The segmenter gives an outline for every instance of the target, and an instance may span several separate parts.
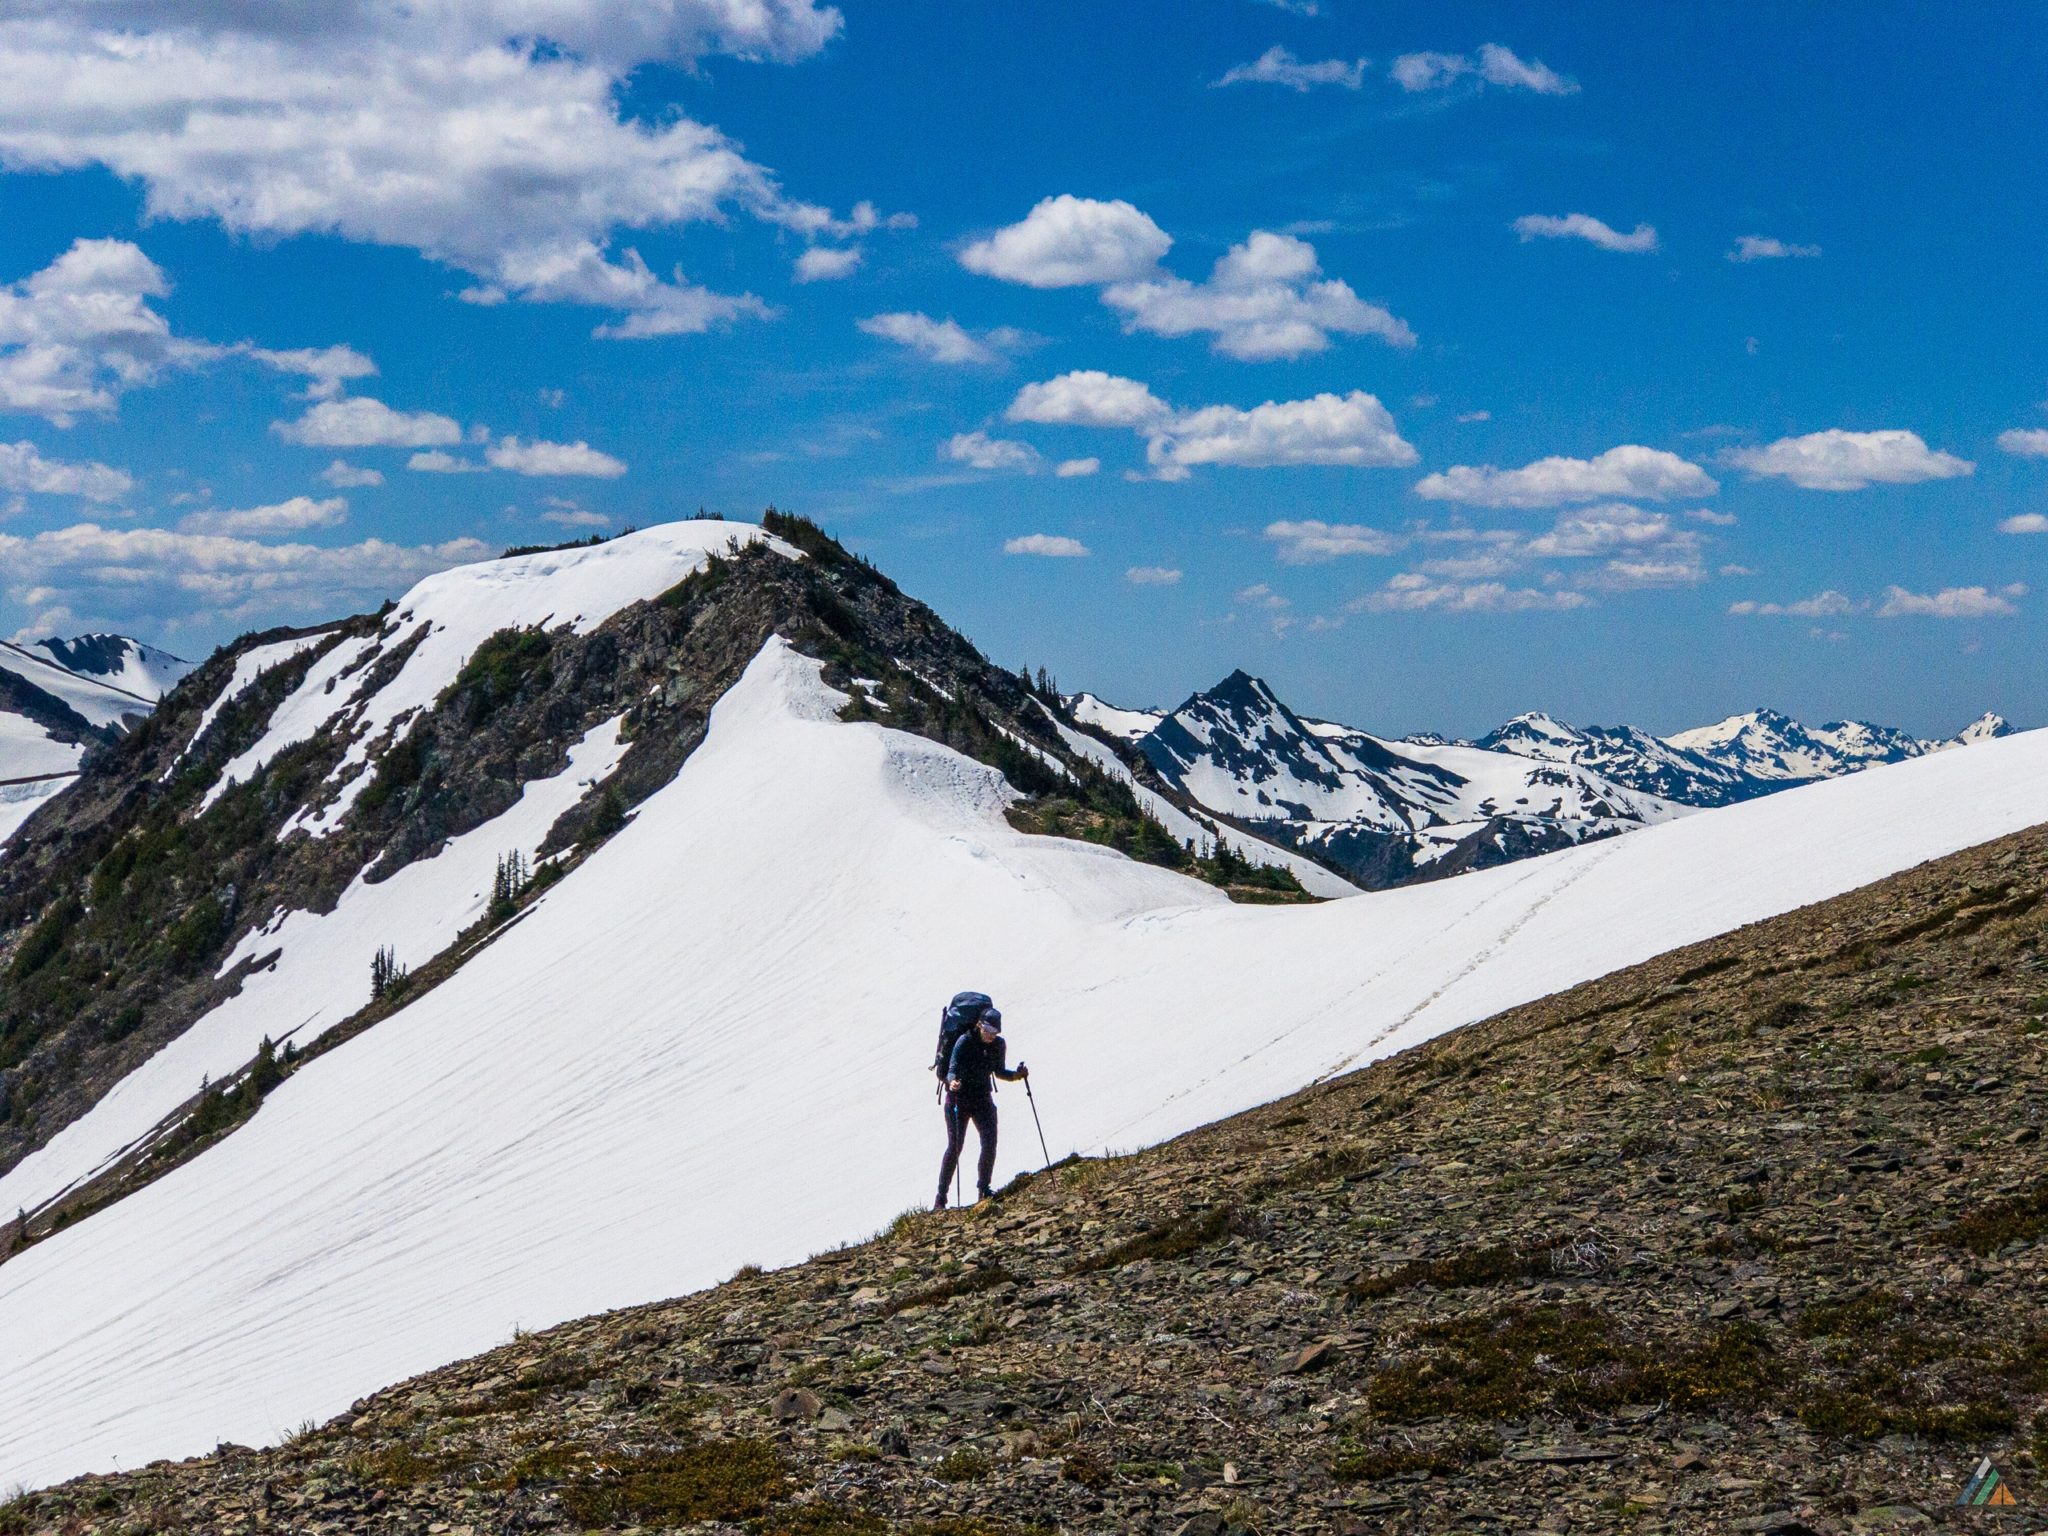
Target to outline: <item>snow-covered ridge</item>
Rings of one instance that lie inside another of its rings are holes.
[[[629,824],[540,899],[516,929],[441,986],[286,1081],[245,1128],[156,1183],[0,1265],[0,1485],[278,1437],[378,1386],[572,1315],[677,1293],[722,1278],[743,1262],[784,1263],[875,1229],[928,1195],[938,1148],[926,1063],[933,1003],[965,985],[986,987],[1004,1004],[1015,1053],[1030,1062],[1052,1154],[1146,1144],[1566,986],[2048,818],[2048,732],[1921,758],[1464,877],[1309,907],[1234,906],[1211,888],[1085,843],[1017,834],[1001,816],[1009,791],[992,771],[918,735],[837,720],[817,665],[772,641],[713,710],[707,738]],[[1000,1175],[1028,1163],[1013,1120]]]
[[[0,694],[0,846],[47,800],[62,792],[75,777],[85,753],[79,722],[90,731],[119,729],[150,713],[163,694],[192,668],[189,663],[128,637],[93,633],[67,640],[55,638],[31,644],[0,642],[0,673],[8,674]]]
[[[714,556],[761,541],[790,559],[802,558],[796,548],[748,523],[694,520],[660,525],[598,544],[475,563],[429,576],[407,593],[376,635],[343,640],[318,659],[298,688],[280,704],[263,736],[228,763],[202,803],[202,810],[288,749],[322,732],[347,732],[351,745],[329,781],[340,785],[338,796],[301,824],[317,836],[333,831],[370,778],[363,769],[454,682],[465,664],[491,635],[512,628],[565,629],[586,635],[623,609],[666,592]],[[371,688],[380,660],[406,653],[395,674]]]

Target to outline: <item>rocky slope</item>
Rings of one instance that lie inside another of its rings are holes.
[[[2038,1149],[2048,1094],[2048,833],[2037,828],[1518,1009],[1353,1075],[1131,1157],[1070,1162],[964,1214],[907,1216],[870,1242],[673,1302],[575,1322],[378,1393],[271,1452],[224,1446],[206,1458],[71,1482],[0,1508],[0,1532],[202,1531],[463,1532],[640,1528],[828,1536],[1078,1531],[1419,1533],[1452,1529],[1818,1533],[2012,1527],[1950,1506],[1979,1456],[1992,1456],[2026,1502],[2048,1468],[2048,1333],[2041,1308],[2048,1194]]]

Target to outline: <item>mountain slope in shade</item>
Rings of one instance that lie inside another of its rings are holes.
[[[192,668],[177,657],[126,637],[94,633],[68,640],[55,638],[32,644],[0,642],[0,846],[41,806],[70,786],[90,745],[128,727],[151,712],[159,698]]]
[[[714,707],[705,741],[623,827],[447,982],[288,1078],[246,1126],[157,1182],[0,1265],[0,1481],[46,1482],[85,1468],[276,1438],[410,1372],[501,1342],[512,1330],[707,1285],[746,1262],[781,1264],[876,1229],[929,1191],[937,1126],[924,1067],[934,1001],[967,984],[1003,1001],[1017,1054],[1030,1062],[1052,1152],[1153,1142],[1576,982],[2048,818],[2048,732],[1805,788],[1465,878],[1308,907],[1238,907],[1211,888],[1083,842],[1018,834],[1003,815],[1016,793],[995,771],[920,735],[839,718],[851,700],[823,682],[821,665],[772,637]],[[37,1177],[33,1157],[0,1183],[0,1205]]]

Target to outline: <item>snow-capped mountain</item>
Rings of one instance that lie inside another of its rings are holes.
[[[434,577],[384,616],[345,621],[243,675],[250,648],[218,656],[68,801],[66,826],[39,821],[0,869],[0,923],[43,901],[32,946],[18,925],[0,940],[23,964],[0,1006],[61,1032],[47,999],[73,998],[85,1029],[32,1061],[46,1123],[0,1177],[0,1210],[27,1209],[36,1239],[0,1264],[0,1486],[280,1437],[386,1383],[570,1316],[661,1297],[863,1236],[928,1197],[937,1153],[928,1060],[934,1002],[970,984],[1001,1000],[1054,1152],[1145,1145],[1579,981],[2048,819],[2048,732],[1936,755],[1451,880],[1299,907],[1257,906],[1103,841],[1123,812],[1033,693],[831,542],[785,518],[775,529],[686,524]],[[1581,768],[1453,747],[1434,760],[1357,733],[1312,730],[1249,679],[1180,721],[1184,778],[1248,745],[1287,767],[1263,781],[1274,805],[1403,825],[1408,801],[1489,819],[1649,807]],[[141,1012],[124,1070],[51,1136],[68,1068],[132,999]],[[1067,837],[1023,830],[1019,811],[1079,805]],[[70,1190],[110,1199],[55,1229],[45,1204]],[[413,973],[373,998],[371,957],[384,950]],[[1031,1163],[1021,1123],[1005,1135],[999,1178]],[[509,854],[537,873],[512,899],[499,883]],[[0,1053],[12,1104],[25,1075]]]
[[[47,800],[62,792],[76,775],[89,744],[124,729],[150,712],[162,696],[191,668],[187,662],[127,637],[93,633],[69,640],[54,638],[32,644],[0,642],[0,845]]]
[[[1617,783],[1589,768],[1564,761],[1458,744],[1386,740],[1349,726],[1304,720],[1287,707],[1263,681],[1238,670],[1214,688],[1195,695],[1133,743],[1160,778],[1204,807],[1277,841],[1308,851],[1371,887],[1479,868],[1676,817],[1687,809],[1667,798]]]
[[[1759,709],[1663,738],[1665,745],[1722,765],[1758,788],[1838,776],[1876,764],[1889,763],[2011,734],[2012,726],[1999,715],[1986,713],[1952,738],[1926,740],[1892,728],[1852,721],[1806,726],[1774,710]]]

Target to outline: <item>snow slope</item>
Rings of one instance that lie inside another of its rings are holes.
[[[927,1062],[934,1004],[962,986],[986,987],[1005,1005],[1017,1054],[1031,1063],[1052,1154],[1154,1141],[1525,1000],[2048,818],[2048,731],[1927,757],[1459,878],[1308,907],[1233,906],[1212,889],[1087,844],[1016,834],[1000,814],[1010,792],[991,771],[917,736],[837,720],[815,665],[774,641],[714,709],[707,739],[635,819],[450,981],[287,1081],[243,1130],[158,1182],[0,1267],[0,1485],[277,1437],[377,1386],[566,1317],[704,1286],[746,1262],[780,1264],[870,1231],[929,1195],[939,1144]],[[1012,1104],[1001,1176],[1027,1165],[1020,1103]]]
[[[180,660],[120,637],[86,636],[75,642],[52,641],[28,646],[0,640],[0,666],[76,712],[92,725],[106,728],[149,713],[168,686],[190,668]],[[104,675],[73,670],[64,657],[79,655],[110,667]],[[111,648],[121,647],[118,666]],[[94,646],[80,654],[71,647]]]

